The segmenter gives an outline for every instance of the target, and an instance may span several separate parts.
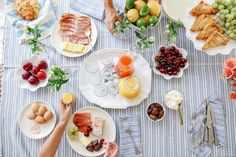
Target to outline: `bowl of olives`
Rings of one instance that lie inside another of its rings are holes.
[[[156,122],[160,121],[164,118],[165,114],[165,110],[164,106],[159,103],[151,103],[151,104],[147,106],[146,113],[146,114],[148,118],[149,119],[154,122]]]

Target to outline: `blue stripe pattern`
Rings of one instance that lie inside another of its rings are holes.
[[[23,40],[27,38],[27,36],[24,32],[23,29],[25,25],[33,26],[38,25],[40,26],[40,29],[45,36],[41,37],[43,38],[47,37],[49,35],[50,31],[47,30],[52,29],[52,27],[56,21],[56,17],[54,14],[54,7],[50,0],[39,0],[40,6],[40,10],[39,15],[36,19],[32,21],[28,21],[24,20],[20,17],[18,15],[16,10],[15,3],[13,0],[7,0],[5,1],[6,7],[5,5],[6,11],[7,19],[15,29],[17,38],[18,38],[21,40]]]

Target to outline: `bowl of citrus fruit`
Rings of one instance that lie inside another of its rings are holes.
[[[125,17],[127,17],[128,21],[132,23],[132,27],[136,29],[145,28],[147,29],[152,27],[157,26],[157,25],[161,19],[161,5],[155,0],[126,0],[125,11]]]

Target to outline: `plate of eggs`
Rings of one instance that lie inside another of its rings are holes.
[[[42,101],[35,101],[26,105],[21,112],[18,123],[19,123],[20,128],[23,133],[24,134],[28,137],[32,139],[40,139],[45,137],[50,134],[54,127],[55,127],[56,121],[56,115],[54,110],[51,105],[48,104]]]

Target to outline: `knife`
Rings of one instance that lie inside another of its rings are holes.
[[[211,111],[209,107],[209,105],[207,102],[207,122],[206,122],[208,130],[208,135],[209,135],[208,139],[208,143],[211,148],[214,141],[214,135],[213,128],[212,124]]]
[[[217,147],[219,144],[219,142],[216,130],[216,121],[214,111],[213,111],[210,103],[209,105],[211,112],[212,122],[213,126],[214,138],[214,142]]]

